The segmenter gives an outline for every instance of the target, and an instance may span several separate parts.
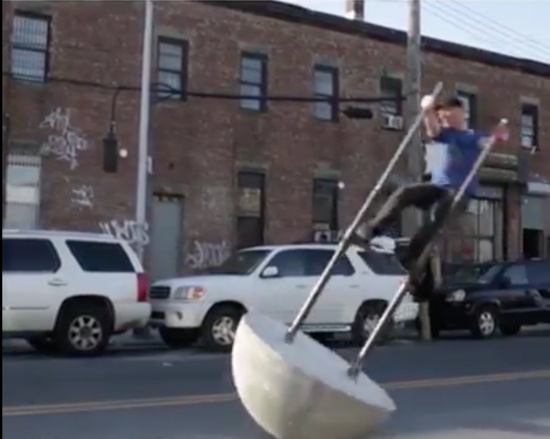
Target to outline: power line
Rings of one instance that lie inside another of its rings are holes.
[[[500,23],[492,18],[478,12],[454,0],[448,0],[443,3],[435,0],[429,1],[427,0],[422,3],[423,10],[452,26],[463,31],[479,40],[484,40],[488,42],[496,42],[506,46],[513,45],[518,52],[525,52],[527,48],[531,49],[530,53],[538,58],[542,52],[550,55],[550,46],[543,44],[535,39],[522,34],[508,26]],[[386,3],[405,4],[407,0],[370,0],[382,3]],[[463,10],[457,9],[457,6],[463,7]]]
[[[514,40],[507,40],[490,34],[485,28],[481,28],[480,26],[460,18],[453,14],[449,14],[449,11],[444,11],[440,8],[435,8],[426,6],[424,11],[457,29],[461,30],[467,34],[473,37],[479,42],[485,41],[487,43],[496,43],[501,45],[505,45],[510,48],[510,46],[517,51],[519,48]]]
[[[481,14],[476,15],[470,14],[465,17],[465,13],[459,11],[448,4],[454,0],[447,0],[444,7],[435,2],[424,2],[425,10],[445,22],[458,28],[475,37],[479,37],[490,36],[504,44],[508,45],[513,44],[518,51],[525,51],[526,47],[538,55],[542,52],[546,54],[550,57],[550,48],[540,45],[535,45],[526,42],[520,34],[512,30],[505,31],[507,27],[496,22],[488,17],[480,18],[478,17],[485,17]],[[467,8],[466,10],[472,10]]]
[[[358,104],[371,103],[392,102],[406,99],[407,95],[403,95],[399,98],[384,96],[369,97],[365,96],[350,97],[332,96],[323,97],[309,96],[285,95],[246,95],[238,93],[216,92],[211,92],[187,90],[182,91],[176,90],[164,84],[151,84],[155,92],[164,93],[171,93],[175,95],[181,94],[185,97],[225,100],[262,100],[278,102],[307,103],[321,102]],[[47,81],[53,83],[59,83],[68,84],[79,87],[95,88],[115,93],[121,91],[139,92],[141,88],[137,86],[121,85],[113,85],[71,78],[52,77],[48,77]],[[3,71],[1,75],[17,80],[10,72]]]
[[[480,14],[476,11],[462,3],[458,2],[455,0],[447,0],[456,5],[456,7],[471,12],[470,18],[475,20],[481,23],[485,26],[493,28],[501,34],[504,29],[509,34],[515,35],[518,42],[527,43],[544,51],[550,53],[550,47],[540,43],[537,39],[528,36],[514,29],[483,14]],[[487,20],[481,20],[477,18],[477,16],[483,17]]]

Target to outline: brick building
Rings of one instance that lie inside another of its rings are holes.
[[[343,116],[336,105],[195,97],[192,92],[344,97],[401,95],[405,70],[405,37],[402,32],[271,1],[158,2],[155,11],[155,81],[190,94],[167,97],[165,87],[155,93],[158,100],[151,109],[148,227],[131,222],[135,214],[140,75],[144,6],[139,2],[3,2],[3,70],[2,85],[4,190],[3,227],[35,227],[109,231],[139,242],[148,237],[148,260],[154,277],[217,263],[233,245],[288,242],[311,236],[314,230],[336,230],[346,226],[402,139],[402,107],[398,101],[372,105],[373,120],[352,120]],[[471,244],[462,256],[449,244],[449,257],[494,258],[550,251],[550,184],[550,65],[517,59],[432,39],[424,39],[424,91],[443,79],[447,93],[459,93],[468,107],[472,126],[489,127],[504,115],[510,120],[512,135],[507,145],[492,157],[483,173],[483,188],[472,208],[478,211],[461,241]],[[119,146],[128,152],[115,173],[103,172],[103,141],[114,109]],[[393,185],[409,179],[405,159],[392,176]],[[521,153],[521,145],[538,145],[536,154]]]

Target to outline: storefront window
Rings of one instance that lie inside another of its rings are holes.
[[[446,235],[444,246],[444,252],[447,260],[455,262],[483,262],[502,258],[503,228],[503,212],[502,193],[495,188],[485,188],[481,193],[481,197],[471,200],[467,212]]]
[[[482,262],[491,261],[495,259],[495,247],[493,239],[486,239],[480,238],[482,239],[477,240],[476,262]]]
[[[445,260],[460,263],[474,262],[476,254],[475,249],[476,241],[471,238],[465,238],[459,235],[454,234],[447,236],[444,244],[445,254]]]
[[[479,235],[489,236],[493,236],[495,231],[495,207],[494,203],[488,200],[474,200],[474,202],[477,202],[477,209],[479,230],[478,231]]]

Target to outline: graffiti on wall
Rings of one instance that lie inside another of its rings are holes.
[[[190,268],[196,270],[219,266],[231,255],[232,249],[231,245],[228,241],[224,241],[217,243],[198,241],[194,241],[191,246],[189,251],[187,252],[186,261],[186,265]]]
[[[88,185],[80,185],[71,189],[71,204],[77,207],[86,208],[93,209],[94,194],[94,190],[92,186]]]
[[[141,223],[131,220],[126,220],[122,221],[116,220],[110,220],[112,221],[100,222],[99,225],[101,231],[114,237],[124,240],[134,247],[142,248],[148,245],[150,240],[149,237],[149,225],[146,223]]]
[[[52,154],[60,160],[68,161],[72,171],[78,167],[78,156],[81,151],[87,150],[89,146],[88,142],[79,129],[72,125],[71,118],[71,109],[57,108],[48,115],[40,124],[40,128],[54,131],[48,137],[42,146],[42,152]]]

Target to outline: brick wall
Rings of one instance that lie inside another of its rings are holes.
[[[149,188],[153,191],[185,196],[186,206],[184,245],[192,239],[234,241],[235,174],[240,167],[263,169],[266,173],[267,207],[266,241],[281,242],[303,238],[311,229],[312,177],[321,169],[337,172],[346,185],[341,195],[341,224],[347,224],[394,151],[403,133],[381,130],[378,121],[354,121],[343,119],[338,123],[320,122],[313,118],[310,104],[272,103],[264,115],[239,111],[238,102],[191,98],[185,102],[176,101],[157,104],[152,111],[151,153],[154,166]],[[86,147],[76,152],[76,163],[50,156],[43,158],[42,225],[48,227],[97,230],[99,221],[132,219],[134,213],[139,97],[135,91],[121,92],[117,102],[117,134],[122,147],[130,151],[116,175],[103,173],[101,140],[107,129],[113,92],[104,88],[79,85],[58,79],[72,79],[108,85],[139,85],[143,7],[137,2],[24,2],[19,6],[37,9],[52,16],[51,82],[46,85],[19,84],[3,75],[2,112],[11,114],[10,139],[44,142],[51,136],[79,135]],[[398,44],[239,11],[235,9],[192,2],[158,2],[156,19],[158,34],[185,36],[190,46],[189,89],[237,93],[239,52],[244,49],[261,50],[269,56],[269,94],[310,95],[312,68],[316,62],[328,62],[340,68],[342,95],[379,95],[379,77],[385,73],[405,74],[405,49]],[[481,126],[489,127],[504,115],[511,121],[512,139],[502,150],[516,151],[518,143],[520,96],[538,97],[541,107],[541,151],[531,164],[539,174],[550,178],[550,79],[434,53],[424,54],[424,90],[428,92],[436,81],[443,80],[449,93],[461,85],[477,91]],[[58,109],[70,118],[69,133],[43,126],[46,117]],[[93,187],[93,208],[71,203],[74,188]],[[3,2],[3,41],[9,40],[13,3]],[[9,66],[8,44],[3,44],[4,72]],[[513,199],[510,209],[513,222],[517,216]],[[405,164],[400,164],[397,171],[404,176]]]

